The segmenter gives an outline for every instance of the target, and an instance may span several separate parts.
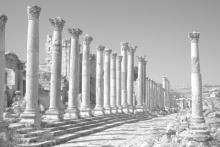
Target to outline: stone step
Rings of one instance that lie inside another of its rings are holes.
[[[16,129],[24,128],[26,126],[24,124],[18,123],[12,123],[10,124],[9,125],[9,129],[18,130]]]
[[[19,128],[21,129],[17,129],[16,132],[20,134],[25,134],[32,131],[37,130],[34,128]]]
[[[98,122],[93,124],[89,124],[82,126],[75,126],[67,129],[55,131],[50,133],[54,136],[58,136],[69,133],[74,132],[75,132],[83,130],[92,128],[103,125],[107,123],[112,123],[118,120],[108,120],[110,121]]]
[[[45,128],[50,131],[54,131],[62,129],[65,129],[76,126],[83,126],[89,124],[93,124],[97,122],[106,121],[112,119],[110,118],[104,118],[106,119],[98,120],[94,120],[88,121],[78,122],[74,124],[70,124],[61,126],[57,126],[48,128]]]
[[[34,143],[30,143],[26,144],[28,143],[18,144],[17,147],[49,147],[54,145],[54,141],[53,140],[49,140],[47,141],[40,142]]]
[[[43,137],[41,136],[33,136],[35,137],[21,138],[20,137],[20,141],[23,143],[30,143],[39,142],[39,140]]]
[[[24,138],[33,137],[40,136],[44,134],[50,132],[47,130],[37,130],[33,132],[29,132],[26,134],[20,134],[20,136]]]

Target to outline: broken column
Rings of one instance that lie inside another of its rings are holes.
[[[121,53],[122,57],[121,74],[121,98],[123,111],[124,113],[128,113],[127,97],[127,51],[129,47],[128,46],[128,42],[121,42]]]
[[[97,48],[97,52],[96,69],[96,105],[94,111],[94,115],[104,115],[103,100],[103,79],[104,81],[103,76],[103,52],[105,47],[101,45],[100,44]]]
[[[104,66],[104,110],[105,114],[111,114],[110,99],[110,57],[112,50],[109,49],[105,49]]]
[[[144,61],[143,57],[140,57],[139,55],[138,60],[138,93],[137,102],[136,111],[138,112],[142,112],[144,111],[143,106],[143,85],[144,87],[143,82],[143,77],[144,79],[143,75],[144,77],[143,72],[143,59]]]
[[[0,17],[0,134],[4,136],[7,136],[7,128],[8,124],[7,123],[3,121],[3,117],[5,98],[4,100],[5,94],[5,63],[5,27],[7,20],[7,16],[3,14],[1,14]],[[2,137],[1,139],[3,139]],[[6,137],[5,139],[7,139]]]
[[[116,58],[117,54],[116,53],[112,53],[111,59],[110,70],[110,100],[111,112],[114,113],[112,114],[117,113],[116,100]]]
[[[123,111],[121,103],[121,66],[122,56],[117,56],[116,59],[116,105],[118,109],[118,113],[122,113]]]
[[[77,102],[78,96],[79,80],[79,66],[78,68],[79,57],[80,55],[78,47],[79,47],[79,37],[82,33],[82,30],[81,30],[77,28],[76,29],[72,28],[74,29],[68,29],[69,34],[70,32],[71,38],[71,48],[70,63],[69,84],[68,101],[68,106],[66,111],[64,117],[68,119],[74,119],[79,118],[79,112]]]
[[[27,6],[28,24],[27,45],[27,57],[26,78],[26,106],[24,111],[21,115],[21,122],[26,124],[29,125],[34,125],[39,126],[40,124],[39,114],[38,103],[38,89],[39,81],[38,83],[39,71],[39,19],[41,8],[37,6]]]
[[[191,120],[190,129],[186,137],[187,137],[188,140],[191,140],[207,144],[207,143],[210,139],[210,135],[207,127],[205,123],[205,120],[203,115],[202,90],[202,80],[200,70],[199,51],[199,39],[200,33],[198,32],[193,32],[188,34],[190,35],[188,36],[191,42],[191,84],[192,90],[191,88],[192,98],[192,109]]]
[[[127,71],[127,101],[129,113],[134,113],[133,98],[134,94],[133,90],[134,88],[133,84],[134,86],[134,54],[136,50],[137,46],[136,45],[133,49],[133,47],[129,47],[128,50],[128,56]]]
[[[50,105],[48,110],[46,113],[46,119],[57,120],[62,120],[62,111],[60,107],[59,109],[59,105],[61,100],[60,98],[61,94],[61,71],[62,53],[62,32],[65,22],[61,17],[56,17],[58,18],[50,19],[49,20],[54,29],[53,33],[52,50],[52,57],[51,74],[50,93]]]
[[[83,55],[82,60],[82,101],[80,111],[80,115],[83,117],[89,117],[91,116],[90,99],[90,65],[89,67],[90,63],[89,59],[90,57],[90,43],[91,43],[93,39],[90,35],[86,34],[83,41],[82,54]]]

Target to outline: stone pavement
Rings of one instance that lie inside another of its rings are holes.
[[[152,119],[140,121],[136,123],[132,123],[126,124],[116,127],[105,130],[104,131],[87,136],[78,138],[70,141],[66,143],[55,146],[56,147],[117,147],[140,147],[148,144],[148,146],[153,146],[154,142],[166,132],[166,128],[168,123],[173,120],[175,119],[176,114],[172,114],[170,115],[158,117]]]

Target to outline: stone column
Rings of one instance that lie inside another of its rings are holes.
[[[150,102],[149,97],[149,79],[150,78],[146,77],[146,89],[145,87],[146,93],[146,106],[147,112],[149,110],[150,106],[149,107]]]
[[[28,125],[34,125],[39,126],[40,124],[39,114],[38,103],[38,90],[39,64],[39,17],[41,9],[40,7],[36,6],[31,6],[33,7],[28,6],[27,8],[28,20],[28,24],[27,45],[27,57],[26,78],[26,105],[24,112],[19,116],[22,118],[21,122],[24,123]]]
[[[127,51],[129,47],[128,48],[128,43],[126,42],[121,42],[121,53],[122,57],[121,74],[122,77],[121,82],[122,86],[121,84],[121,93],[122,91],[121,95],[122,105],[123,111],[124,113],[128,113],[127,97]]]
[[[143,72],[143,59],[144,61],[143,57],[140,57],[139,55],[138,60],[138,93],[137,102],[136,111],[138,112],[142,112],[144,111],[143,106],[143,85],[144,87],[143,82],[144,77]]]
[[[127,72],[127,101],[129,113],[134,113],[133,99],[134,93],[134,54],[136,50],[137,46],[136,45],[133,49],[133,47],[129,47],[128,50],[128,62],[127,69],[128,67]]]
[[[90,43],[91,43],[93,39],[90,35],[86,34],[83,41],[83,47],[82,56],[83,54],[82,61],[82,101],[80,111],[80,115],[83,117],[89,117],[91,116],[90,99],[90,66],[89,68],[90,62],[89,63],[90,53]]]
[[[111,112],[113,113],[117,113],[116,100],[116,58],[117,54],[116,53],[112,53],[111,59],[110,70],[110,100]]]
[[[68,61],[66,60],[68,60],[67,56],[68,56],[67,52],[68,46],[68,40],[67,39],[63,39],[62,42],[62,72],[61,73],[63,77],[67,78],[67,65]]]
[[[167,78],[166,77],[162,77],[162,86],[164,89],[164,106],[165,110],[169,110],[169,104],[168,93],[168,89],[167,85],[168,87],[167,82]]]
[[[121,104],[121,66],[122,56],[117,56],[116,59],[116,102],[117,100],[116,104],[117,102],[118,113],[122,113],[123,111]]]
[[[144,111],[146,111],[146,64],[147,60],[146,62],[145,58],[143,58],[143,81],[142,79],[143,85],[143,103]]]
[[[96,105],[94,111],[94,115],[104,115],[103,100],[103,52],[105,47],[101,45],[100,44],[97,48],[97,52],[96,69]]]
[[[153,99],[152,95],[153,95],[152,85],[152,81],[153,80],[149,79],[149,92],[150,90],[149,94],[150,104],[149,103],[150,107],[151,112],[153,108]]]
[[[50,93],[50,105],[48,110],[46,113],[46,119],[57,120],[62,120],[62,112],[61,108],[59,108],[61,93],[61,72],[62,54],[62,32],[65,22],[62,18],[58,17],[57,18],[51,19],[49,19],[50,22],[54,29],[53,33],[52,50],[52,57],[51,74]]]
[[[105,114],[111,114],[110,99],[110,57],[112,50],[109,49],[105,49],[104,66],[104,110]]]
[[[69,34],[70,32],[71,38],[71,46],[70,65],[69,84],[68,101],[68,107],[65,113],[64,117],[68,119],[75,119],[79,118],[79,112],[77,104],[78,93],[79,77],[79,69],[78,65],[79,59],[79,48],[78,50],[79,44],[79,37],[82,33],[82,30],[81,30],[77,28],[76,29],[72,28],[74,29],[68,29]]]
[[[196,32],[189,33],[189,36],[188,36],[191,42],[191,84],[192,90],[191,88],[192,98],[192,107],[191,122],[189,134],[186,136],[188,140],[191,140],[203,143],[207,146],[209,146],[207,143],[211,138],[207,127],[205,123],[205,120],[203,114],[202,92],[202,80],[200,70],[199,50],[199,39],[200,33]]]
[[[7,136],[7,128],[8,124],[3,121],[4,104],[5,96],[5,65],[5,27],[7,20],[7,16],[3,14],[1,14],[0,17],[0,131],[1,135]],[[5,139],[7,139],[6,137]]]

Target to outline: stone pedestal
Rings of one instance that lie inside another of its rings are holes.
[[[96,67],[96,105],[94,111],[94,115],[104,115],[103,98],[104,94],[103,96],[103,81],[104,83],[103,75],[104,71],[103,73],[103,52],[105,47],[101,45],[100,44],[97,48],[97,52]]]
[[[78,97],[78,84],[79,80],[78,79],[80,78],[78,74],[79,72],[78,62],[80,54],[79,53],[79,37],[82,33],[82,31],[81,30],[77,28],[78,29],[68,29],[69,34],[70,32],[71,38],[71,47],[70,64],[69,84],[68,101],[68,107],[65,113],[64,118],[67,119],[75,119],[79,118],[79,113],[77,101]]]
[[[123,111],[121,104],[121,66],[122,56],[117,56],[116,59],[116,104],[118,109],[118,113],[122,113]]]
[[[129,113],[134,113],[133,99],[134,93],[134,83],[133,85],[134,81],[134,54],[136,50],[137,46],[136,45],[133,49],[133,47],[129,47],[128,52],[128,62],[127,69],[128,67],[127,72],[127,100]]]
[[[21,115],[21,123],[25,123],[27,125],[33,125],[38,127],[40,124],[39,112],[38,103],[39,96],[38,95],[38,88],[39,82],[38,84],[39,64],[39,17],[41,9],[40,7],[36,6],[31,6],[33,7],[28,6],[27,8],[28,20],[28,24],[27,45],[27,58],[26,79],[26,96],[25,94],[26,102],[26,106],[24,111]]]
[[[61,100],[60,98],[61,96],[61,71],[62,53],[62,32],[65,22],[62,18],[58,17],[57,18],[51,19],[49,19],[50,22],[54,29],[53,33],[52,50],[52,57],[51,74],[50,93],[50,105],[48,110],[45,114],[45,118],[49,120],[51,120],[58,121],[64,119],[62,118],[63,113],[61,109],[60,107],[59,109],[59,104]]]
[[[139,112],[144,112],[143,101],[143,57],[140,57],[139,55],[138,60],[138,93],[137,102],[136,111]]]
[[[111,59],[110,70],[110,101],[111,111],[113,114],[117,113],[116,100],[116,58],[117,54],[116,53],[112,53]]]
[[[128,48],[128,43],[126,42],[121,42],[121,53],[122,57],[121,70],[121,99],[123,111],[124,113],[128,113],[129,111],[128,112],[127,97],[127,51],[129,47]]]
[[[90,35],[86,34],[83,41],[83,52],[82,50],[83,55],[82,60],[82,102],[80,110],[80,115],[83,117],[91,117],[92,115],[90,105],[90,60],[89,62],[90,54],[90,45],[93,39]]]
[[[196,32],[192,32],[194,33],[189,33],[189,37],[191,41],[191,84],[192,90],[191,88],[192,96],[192,109],[191,120],[190,129],[185,137],[189,140],[195,141],[198,142],[208,142],[211,138],[207,125],[205,124],[205,120],[203,114],[202,94],[202,80],[200,70],[199,52],[199,48],[198,44],[200,33]]]
[[[113,50],[107,49],[105,50],[104,67],[104,110],[105,114],[111,114],[110,99],[110,55],[112,51]]]

